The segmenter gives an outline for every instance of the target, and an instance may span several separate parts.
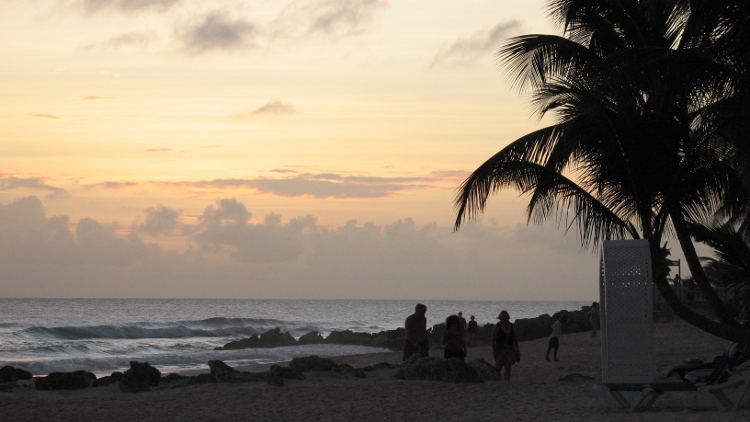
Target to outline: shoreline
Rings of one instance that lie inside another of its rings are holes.
[[[601,379],[600,340],[585,333],[563,334],[560,340],[559,362],[544,361],[547,338],[521,342],[521,363],[514,365],[511,382],[492,381],[476,384],[400,380],[394,377],[395,369],[373,370],[362,378],[327,372],[307,372],[304,380],[285,380],[284,386],[273,386],[263,382],[197,384],[175,388],[168,385],[155,387],[149,392],[121,393],[116,385],[69,391],[41,391],[26,389],[0,392],[0,407],[16,421],[50,420],[92,422],[96,420],[221,421],[247,420],[262,421],[295,420],[356,421],[463,421],[496,420],[499,415],[512,420],[577,422],[583,420],[674,422],[737,422],[750,420],[750,398],[746,397],[738,412],[718,412],[705,395],[694,392],[667,393],[657,400],[652,410],[635,414],[613,412],[602,398],[593,391],[593,385]],[[654,324],[654,351],[657,377],[663,377],[670,367],[695,359],[710,361],[725,349],[729,342],[711,336],[680,321]],[[401,351],[335,357],[329,359],[357,367],[386,362],[397,364],[401,362]],[[490,346],[468,349],[468,359],[481,357],[492,363]],[[267,370],[270,364],[233,368],[255,372]],[[431,349],[430,356],[441,357],[443,351]],[[572,381],[560,381],[570,374],[580,374]]]

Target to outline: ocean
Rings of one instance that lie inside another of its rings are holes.
[[[317,331],[326,336],[333,331],[348,330],[373,333],[401,327],[405,318],[413,312],[416,301],[371,300],[298,300],[130,299],[0,299],[0,367],[8,365],[24,369],[35,375],[83,369],[101,376],[128,369],[130,360],[147,361],[164,374],[195,369],[208,369],[207,361],[217,359],[234,366],[280,362],[311,355],[327,357],[382,352],[387,350],[363,346],[311,345],[262,349],[215,351],[215,347],[278,327],[297,338],[311,331]],[[473,314],[479,324],[494,323],[500,310],[507,309],[512,319],[531,318],[564,310],[577,310],[591,302],[504,301],[426,301],[428,326],[440,323],[450,314],[462,312],[467,319]]]

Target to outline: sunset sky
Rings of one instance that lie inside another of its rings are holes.
[[[509,142],[542,125],[493,59],[502,39],[528,33],[553,33],[540,0],[0,0],[0,229],[0,297],[140,297],[560,300],[594,300],[597,296],[597,251],[581,251],[573,231],[566,236],[554,223],[528,227],[523,213],[526,199],[511,191],[492,198],[487,214],[454,233],[452,200],[458,185],[475,168]]]

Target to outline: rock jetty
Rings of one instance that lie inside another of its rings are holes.
[[[374,333],[354,332],[349,330],[331,332],[326,338],[316,331],[305,334],[296,340],[289,332],[282,332],[278,327],[264,333],[228,343],[221,347],[216,347],[215,350],[235,350],[249,348],[269,348],[300,345],[317,344],[357,345],[396,350],[401,350],[405,342],[405,330],[402,328]],[[520,341],[527,341],[545,337],[549,335],[551,326],[555,320],[564,315],[568,315],[568,321],[563,328],[564,333],[586,332],[591,330],[590,317],[591,313],[590,306],[584,306],[581,310],[571,311],[561,311],[552,315],[544,314],[536,318],[518,319],[514,322],[515,330]],[[476,346],[485,346],[490,345],[492,331],[495,324],[489,323],[479,327],[476,339]],[[429,344],[434,345],[439,345],[446,324],[442,323],[434,326],[428,330]]]

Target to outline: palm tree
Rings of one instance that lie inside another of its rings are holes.
[[[706,257],[702,259],[706,264],[706,272],[715,275],[711,278],[723,287],[730,289],[733,297],[744,303],[750,303],[750,213],[746,212],[744,218],[735,221],[716,218],[709,226],[691,225],[690,230],[695,239],[711,247],[717,258]]]
[[[747,159],[746,135],[735,128],[739,118],[727,115],[728,104],[739,104],[741,69],[732,58],[723,36],[733,28],[725,20],[708,18],[693,7],[703,1],[671,0],[562,0],[549,2],[550,13],[563,25],[563,36],[527,35],[508,40],[497,55],[520,88],[532,90],[532,101],[540,115],[553,114],[556,123],[517,139],[480,166],[460,187],[456,199],[457,214],[456,229],[465,220],[483,211],[490,193],[513,187],[529,195],[528,218],[538,223],[555,217],[568,228],[575,225],[584,246],[595,246],[603,239],[626,238],[648,238],[654,264],[654,282],[675,313],[690,323],[721,337],[736,340],[748,338],[704,275],[687,226],[699,222],[720,211],[730,215],[745,203],[747,186],[739,168]],[[669,232],[675,233],[698,286],[719,319],[718,323],[693,312],[679,301],[668,283],[662,239]],[[698,36],[713,22],[714,37]]]

